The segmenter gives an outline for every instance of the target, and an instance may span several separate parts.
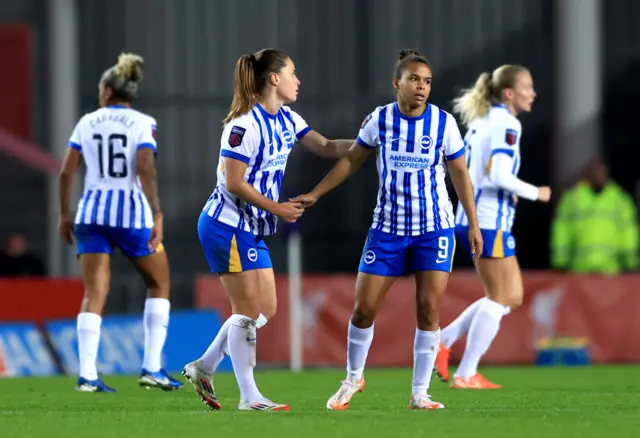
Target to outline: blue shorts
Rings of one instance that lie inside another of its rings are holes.
[[[101,253],[112,254],[114,249],[118,247],[124,256],[131,259],[148,256],[149,255],[163,250],[162,244],[155,250],[150,250],[148,246],[151,235],[151,229],[120,228],[101,225],[85,224],[76,224],[74,227],[74,233],[76,241],[76,252],[78,256],[83,254],[94,253]]]
[[[200,216],[198,223],[198,233],[205,256],[212,272],[217,273],[233,273],[273,267],[268,248],[261,236],[257,236],[250,232],[235,228],[214,219],[203,212]]]
[[[364,273],[388,277],[395,277],[418,271],[438,271],[451,272],[453,257],[455,250],[455,243],[454,228],[431,232],[418,236],[398,236],[373,229],[369,231],[358,270]]]
[[[504,258],[516,255],[516,242],[514,236],[509,232],[498,230],[481,229],[483,240],[483,249],[481,257],[486,258]],[[460,226],[456,228],[456,236],[471,258],[472,256],[468,236],[469,228]]]

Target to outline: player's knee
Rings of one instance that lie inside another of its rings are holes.
[[[88,312],[98,314],[102,314],[102,312],[106,303],[107,292],[100,293],[99,291],[92,291],[86,290],[81,306],[81,312]]]
[[[511,295],[507,301],[506,307],[507,306],[513,310],[519,307],[523,304],[523,295],[520,291],[520,293],[515,293]]]
[[[269,320],[273,318],[275,316],[277,308],[277,303],[263,303],[259,312],[263,315]]]
[[[168,283],[163,283],[153,282],[147,285],[148,294],[148,298],[158,298],[169,299],[170,293],[170,288]]]
[[[417,325],[420,330],[431,331],[437,330],[439,326],[439,314],[438,307],[429,305],[428,304],[418,305],[417,312]]]
[[[375,319],[376,315],[376,310],[373,305],[359,303],[355,308],[352,315],[351,321],[353,325],[359,328],[366,328],[370,327],[373,323]]]

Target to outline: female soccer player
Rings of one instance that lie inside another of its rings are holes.
[[[365,118],[356,141],[347,155],[340,159],[326,177],[308,194],[292,199],[306,208],[344,181],[359,169],[371,151],[377,149],[377,159],[380,182],[378,201],[361,260],[356,285],[355,307],[348,327],[347,376],[340,388],[326,403],[329,410],[345,410],[353,395],[364,388],[363,369],[373,337],[375,317],[387,292],[397,277],[410,272],[415,273],[417,306],[417,326],[414,343],[414,364],[410,407],[414,409],[442,409],[443,404],[431,400],[428,390],[440,339],[439,310],[450,272],[455,247],[453,210],[445,184],[445,159],[454,186],[471,219],[468,238],[473,251],[482,251],[482,237],[476,221],[472,187],[464,160],[464,144],[455,120],[451,115],[427,101],[431,90],[432,72],[426,59],[414,50],[402,50],[396,65],[393,85],[397,93],[396,102],[378,108]]]
[[[487,351],[498,331],[502,317],[521,304],[523,299],[523,285],[520,269],[515,253],[515,239],[511,234],[517,198],[547,203],[551,195],[550,187],[536,187],[517,178],[521,162],[520,146],[521,124],[517,118],[518,114],[530,111],[536,95],[531,74],[525,67],[514,65],[502,65],[491,74],[485,73],[481,74],[473,87],[464,91],[454,102],[454,110],[459,113],[468,130],[465,139],[467,145],[466,158],[475,191],[476,210],[485,244],[482,253],[474,264],[483,282],[487,296],[475,302],[442,332],[442,340],[436,364],[439,377],[445,381],[449,381],[448,366],[450,347],[462,336],[468,332],[467,344],[461,363],[455,374],[452,386],[458,388],[493,389],[501,387],[491,382],[477,372],[478,363],[483,354]],[[456,233],[464,246],[468,248],[466,237],[468,222],[467,207],[463,205],[458,208],[456,219]]]
[[[105,72],[99,83],[99,109],[82,117],[73,131],[59,177],[59,234],[70,245],[74,234],[86,290],[77,323],[80,369],[77,390],[85,392],[114,392],[97,376],[96,361],[100,336],[101,316],[110,287],[111,265],[111,254],[116,247],[133,262],[146,284],[148,291],[144,312],[145,342],[144,360],[139,381],[141,386],[161,388],[165,390],[179,389],[183,384],[169,376],[161,367],[161,355],[166,338],[170,309],[169,295],[170,289],[168,260],[162,244],[163,234],[163,218],[158,197],[155,158],[157,148],[156,137],[156,121],[148,115],[132,109],[131,104],[136,96],[143,74],[143,58],[133,54],[121,54],[116,65]],[[79,202],[74,222],[69,206],[73,178],[82,158],[87,168],[84,192]]]
[[[201,358],[186,365],[182,373],[193,385],[205,404],[215,410],[221,407],[214,391],[212,375],[223,357],[227,343],[241,395],[239,410],[289,410],[289,406],[267,400],[258,389],[253,376],[256,350],[256,330],[275,314],[276,306],[275,278],[268,249],[263,239],[267,235],[275,234],[277,217],[293,223],[303,214],[304,208],[300,202],[278,202],[287,160],[296,140],[318,155],[329,157],[337,157],[347,152],[352,140],[328,140],[310,128],[302,117],[285,105],[296,101],[300,82],[296,75],[294,63],[285,52],[275,49],[265,49],[256,53],[240,57],[236,64],[234,86],[234,95],[229,114],[224,120],[216,187],[206,204],[198,222],[198,232],[205,255],[212,272],[219,273],[224,288],[231,302],[233,315],[226,321],[211,345]]]

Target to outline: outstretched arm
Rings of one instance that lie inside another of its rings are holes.
[[[319,133],[313,130],[311,130],[300,139],[300,142],[312,152],[319,156],[327,158],[338,158],[344,156],[350,149],[355,140],[329,140]]]

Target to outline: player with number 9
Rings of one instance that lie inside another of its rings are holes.
[[[353,395],[364,388],[364,367],[374,332],[374,320],[384,298],[397,277],[414,272],[416,284],[417,324],[414,341],[414,369],[409,406],[413,409],[442,409],[444,404],[431,400],[429,393],[430,380],[440,339],[439,310],[451,269],[455,245],[453,211],[445,183],[445,162],[459,197],[468,210],[472,225],[469,231],[469,239],[477,253],[482,251],[482,239],[479,227],[474,225],[475,207],[472,188],[464,157],[464,145],[456,121],[451,115],[427,101],[431,89],[432,71],[426,59],[412,49],[400,52],[392,82],[397,94],[396,102],[378,108],[365,118],[356,141],[347,155],[338,161],[331,171],[310,193],[293,199],[309,206],[356,172],[371,152],[376,150],[379,175],[378,201],[363,252],[356,283],[356,303],[348,328],[347,366],[348,374],[339,389],[327,402],[327,409],[342,410],[347,408]]]
[[[72,245],[74,235],[85,287],[85,294],[77,321],[78,345],[80,363],[77,390],[83,392],[114,392],[98,377],[96,364],[103,310],[110,285],[111,255],[116,247],[132,261],[149,289],[144,311],[145,345],[143,362],[139,382],[141,386],[171,390],[178,389],[184,385],[166,373],[161,365],[161,356],[166,337],[170,310],[169,294],[170,286],[168,260],[162,244],[163,234],[163,218],[158,197],[155,158],[157,147],[156,137],[157,125],[153,118],[131,107],[143,75],[143,58],[133,54],[121,54],[117,64],[105,71],[99,83],[99,109],[83,116],[72,133],[59,177],[59,233],[65,242]],[[84,192],[79,202],[74,220],[69,205],[73,177],[82,159],[86,166]]]

